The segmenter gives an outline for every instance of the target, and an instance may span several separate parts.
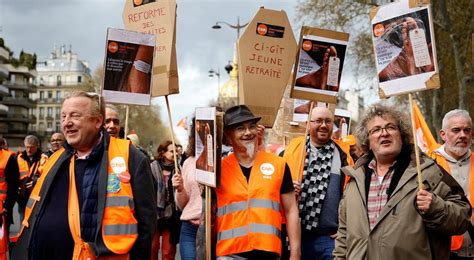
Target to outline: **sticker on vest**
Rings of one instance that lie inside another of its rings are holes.
[[[263,163],[260,167],[260,171],[262,172],[263,176],[263,178],[270,179],[271,179],[273,174],[275,170],[274,166],[270,163]]]
[[[121,182],[126,183],[128,183],[129,182],[131,177],[130,176],[129,172],[126,171],[118,174],[117,174]]]
[[[40,161],[40,165],[43,166],[46,162],[46,158],[43,156],[42,156]]]
[[[111,173],[108,175],[107,192],[110,193],[116,193],[120,191],[120,180],[116,173]]]
[[[127,169],[125,159],[122,157],[114,157],[110,162],[110,166],[115,174],[119,174],[126,171]]]

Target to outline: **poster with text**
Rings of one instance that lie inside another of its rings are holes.
[[[108,28],[104,64],[104,79],[102,92],[107,102],[115,103],[141,105],[150,105],[151,86],[152,82],[151,75],[151,71],[153,64],[153,58],[155,42],[154,35],[118,29]]]
[[[207,107],[205,108],[196,108],[195,135],[195,147],[196,169],[196,181],[207,186],[216,187],[216,173],[217,165],[220,164],[220,156],[216,157],[216,107]]]
[[[349,34],[345,33],[316,28],[307,27],[303,27],[301,31],[299,48],[294,73],[294,86],[291,93],[291,98],[301,98],[332,103],[336,103],[338,91],[339,91],[344,62],[349,38]]]
[[[437,88],[440,86],[439,82],[433,26],[431,16],[430,5],[410,8],[408,2],[396,2],[374,9],[371,13],[371,23],[372,35],[378,79],[380,89],[379,93],[381,97],[385,97],[408,93],[423,90]]]
[[[156,39],[155,53],[152,71],[153,84],[151,91],[151,96],[153,97],[179,93],[179,87],[176,48],[176,0],[125,0],[125,4],[122,19],[126,29],[155,35]]]
[[[262,117],[260,123],[267,127],[272,127],[275,121],[284,92],[290,79],[291,71],[294,63],[296,50],[296,42],[286,12],[267,9],[262,7],[246,27],[244,32],[238,41],[239,95],[239,103],[247,105],[257,116]]]

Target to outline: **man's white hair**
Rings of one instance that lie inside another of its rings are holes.
[[[447,131],[448,125],[448,121],[450,118],[457,117],[462,117],[468,119],[472,126],[472,120],[470,116],[468,111],[460,109],[455,109],[446,113],[442,121],[442,130]]]

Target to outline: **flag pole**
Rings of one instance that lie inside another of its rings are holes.
[[[206,260],[211,260],[211,242],[212,244],[211,237],[211,187],[206,185],[205,188],[205,233],[206,253]]]
[[[412,129],[413,139],[414,151],[415,149],[416,166],[417,172],[418,186],[419,190],[423,190],[424,189],[422,181],[421,170],[420,161],[420,157],[418,147],[417,133],[416,132],[415,121],[413,103],[412,94],[410,93],[408,94],[409,98],[411,119]]]
[[[170,131],[172,143],[173,153],[173,157],[175,169],[175,174],[179,174],[178,167],[176,152],[176,146],[175,142],[174,137],[173,125],[172,120],[169,103],[168,96],[169,95],[165,95],[165,97],[167,108],[168,115],[170,127]]]

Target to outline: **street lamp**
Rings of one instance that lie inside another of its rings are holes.
[[[229,23],[224,21],[217,21],[215,25],[211,27],[214,29],[219,29],[223,28],[218,24],[224,24],[230,27],[231,28],[236,29],[237,33],[237,37],[236,41],[235,46],[234,45],[235,51],[234,64],[225,66],[229,74],[230,72],[233,68],[237,68],[238,65],[237,42],[239,40],[240,34],[240,29],[244,28],[245,27],[250,23],[248,22],[244,24],[240,24],[240,18],[241,17],[237,16],[237,24],[235,25]],[[239,79],[237,74],[237,101],[236,103],[238,106],[239,102]]]
[[[211,27],[214,29],[219,29],[223,28],[218,24],[224,24],[232,28],[237,30],[237,41],[240,36],[240,29],[241,29],[248,25],[248,22],[244,24],[240,24],[240,19],[238,15],[237,20],[237,24],[235,25],[233,25],[227,22],[223,21],[217,21],[215,25]]]
[[[217,69],[217,73],[214,69],[211,69],[208,71],[209,75],[207,76],[212,77],[217,76],[218,81],[217,94],[217,98],[219,97],[220,91],[220,73],[219,69]]]

